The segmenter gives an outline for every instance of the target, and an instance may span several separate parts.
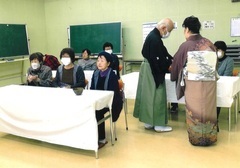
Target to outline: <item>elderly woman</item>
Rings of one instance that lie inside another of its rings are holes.
[[[186,86],[185,93],[186,111],[186,115],[187,129],[189,137],[189,140],[192,145],[205,146],[211,145],[217,141],[217,127],[216,104],[216,81],[200,81],[188,80],[188,77],[185,78]],[[174,56],[173,62],[171,68],[171,80],[175,81],[179,80],[178,76],[181,70],[184,66],[188,58],[188,51],[215,51],[215,48],[211,41],[201,36],[200,33],[201,24],[197,17],[191,16],[185,19],[182,25],[184,29],[184,34],[186,41],[181,44],[178,50]]]
[[[43,65],[43,55],[39,52],[35,52],[37,53],[32,53],[29,58],[31,65],[27,72],[27,84],[33,86],[43,86],[47,87],[51,86],[52,77],[52,73],[51,69],[47,66]]]
[[[81,66],[76,65],[74,64],[75,58],[75,54],[73,49],[71,48],[64,48],[61,52],[60,54],[60,58],[63,65],[59,66],[56,73],[56,76],[53,81],[53,86],[58,87],[70,88],[85,87],[85,76]]]
[[[117,121],[118,118],[122,109],[123,103],[120,93],[118,81],[118,77],[110,67],[109,67],[112,61],[112,56],[108,53],[104,51],[99,53],[97,60],[97,68],[98,68],[94,73],[92,77],[92,80],[90,89],[97,90],[107,90],[114,91],[114,94],[112,106],[112,116],[113,122]],[[105,135],[105,124],[104,122],[97,126],[99,127],[98,128],[99,148],[101,148],[107,143]],[[104,118],[104,114],[109,110],[108,108],[104,108],[104,109],[96,111],[96,115],[97,121],[99,121]]]

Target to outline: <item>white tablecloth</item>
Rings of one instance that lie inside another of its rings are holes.
[[[135,99],[136,97],[137,86],[138,84],[139,72],[134,72],[124,75],[122,75],[121,78],[124,84],[124,88],[125,98],[128,99]]]
[[[89,150],[98,151],[98,141],[97,124],[95,116],[95,110],[99,110],[105,107],[111,107],[113,96],[113,91],[84,90],[82,96],[76,96],[72,89],[38,87],[37,87],[14,85],[0,87],[0,131],[15,135],[39,140],[62,145]]]
[[[217,82],[217,106],[220,107],[226,107],[230,108],[231,107],[233,102],[233,98],[240,90],[240,78],[238,77],[229,77],[221,76],[219,80]],[[134,72],[124,75],[121,76],[121,77],[124,83],[124,87],[125,97],[128,99],[135,99],[136,95],[138,80],[139,72]],[[170,74],[166,74],[165,79],[166,81],[167,99],[168,102],[174,102],[186,104],[185,103],[184,97],[179,100],[178,101],[176,97],[175,86],[175,82],[170,81]]]

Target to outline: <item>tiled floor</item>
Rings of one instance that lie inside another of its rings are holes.
[[[128,106],[129,112],[127,116],[130,130],[126,131],[125,126],[124,113],[122,113],[118,122],[117,123],[117,131],[118,139],[113,146],[109,143],[99,151],[99,159],[95,159],[95,153],[92,151],[88,151],[50,144],[42,142],[19,137],[7,134],[0,133],[0,144],[1,148],[0,153],[0,168],[81,168],[105,167],[124,168],[176,168],[174,167],[181,168],[223,168],[227,167],[236,168],[240,166],[240,120],[237,125],[232,118],[232,130],[228,132],[228,113],[227,109],[222,109],[220,117],[220,131],[218,135],[218,141],[215,145],[207,147],[200,147],[192,146],[188,141],[185,123],[185,115],[184,106],[181,105],[178,114],[169,114],[169,125],[173,127],[173,131],[166,133],[157,133],[152,130],[145,130],[142,123],[132,116],[134,100],[128,100]],[[109,130],[108,132],[108,141],[110,141]]]

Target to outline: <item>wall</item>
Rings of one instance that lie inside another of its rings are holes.
[[[199,17],[200,21],[209,20],[215,21],[215,29],[211,30],[202,29],[201,34],[212,41],[223,40],[228,44],[240,44],[240,37],[234,38],[230,37],[230,17],[240,17],[240,3],[232,3],[231,0],[174,0],[126,0],[42,0],[0,0],[0,23],[26,23],[28,27],[28,33],[30,40],[30,44],[31,52],[39,51],[59,56],[61,49],[68,46],[68,40],[67,27],[70,25],[121,21],[123,28],[123,52],[125,59],[141,59],[142,37],[142,24],[148,22],[156,22],[165,17],[169,17],[178,24],[178,29],[173,31],[168,39],[164,40],[164,42],[169,51],[169,53],[173,55],[184,40],[181,25],[185,17],[192,15]],[[0,77],[12,70],[12,65],[6,64],[3,71],[0,72]],[[15,82],[18,83],[19,79],[13,81],[0,81],[0,86]],[[29,62],[25,60],[24,73],[29,66]],[[237,42],[231,42],[236,38]]]
[[[0,0],[0,23],[23,24],[27,25],[28,32],[28,36],[30,40],[30,52],[34,52],[39,51],[46,52],[46,28],[45,19],[44,4],[44,0]],[[21,83],[22,79],[20,78],[22,77],[10,78],[20,74],[22,70],[22,62],[12,62],[8,63],[4,63],[0,64],[0,86],[11,84],[16,84]],[[26,75],[25,74],[29,65],[29,60],[25,61],[24,62],[22,75]],[[9,80],[2,80],[4,79],[9,78]]]
[[[148,0],[150,1],[142,0],[93,0],[45,0],[46,24],[48,46],[48,50],[55,54],[59,54],[60,50],[68,45],[67,40],[67,28],[69,25],[121,21],[123,26],[123,40],[124,45],[123,50],[125,59],[137,59],[141,58],[142,38],[142,24],[148,22],[156,22],[165,17],[169,17],[178,24],[178,29],[173,31],[169,39],[163,40],[169,50],[170,54],[174,54],[181,43],[185,40],[183,36],[183,30],[181,27],[183,20],[187,17],[191,15],[199,17],[200,21],[209,20],[215,21],[215,29],[211,30],[202,29],[201,34],[213,41],[220,40],[220,39],[225,41],[229,44],[240,44],[240,38],[234,38],[230,37],[230,17],[240,17],[240,3],[232,3],[231,0],[190,0],[172,0],[168,1],[164,0]],[[237,40],[235,43],[231,42],[235,39]]]

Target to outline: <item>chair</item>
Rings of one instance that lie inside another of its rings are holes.
[[[122,80],[123,79],[119,79],[118,81],[119,85],[119,89],[122,93],[123,101],[123,105],[125,116],[126,130],[128,130],[127,115],[127,99],[125,99],[124,88],[124,84]],[[120,72],[123,68],[123,65],[119,65],[119,70]]]
[[[119,86],[119,90],[121,91],[123,99],[123,109],[125,114],[125,118],[126,130],[128,130],[127,115],[127,105],[124,92],[124,84],[122,80],[120,79],[118,80]]]
[[[119,90],[122,94],[123,104],[123,109],[125,114],[125,118],[126,130],[128,130],[127,115],[127,105],[125,101],[126,101],[125,96],[123,90],[124,92],[124,84],[122,80],[120,78],[118,81],[119,86]],[[117,135],[116,126],[116,122],[113,122],[113,125],[110,124],[110,130],[112,136],[112,130],[113,132],[113,134],[115,138],[115,141],[117,141]],[[107,115],[105,115],[105,117],[99,121],[98,120],[98,125],[105,121],[107,119],[111,117],[111,115],[109,114]],[[113,146],[114,145],[113,141],[113,137],[111,136],[111,141]],[[108,108],[108,112],[110,112],[109,110]],[[113,127],[113,130],[112,129]]]
[[[240,71],[240,70],[236,69],[234,69],[233,72],[233,76],[238,76],[238,75]]]
[[[119,65],[119,73],[123,68],[123,66],[121,65]]]
[[[52,70],[52,78],[53,80],[56,76],[56,72],[58,72],[56,70]]]
[[[128,130],[127,114],[127,99],[125,99],[124,88],[124,84],[122,80],[120,78],[118,81],[119,86],[119,90],[122,94],[123,104],[123,108],[125,116],[126,131],[127,130]],[[115,141],[117,141],[117,135],[116,126],[116,122],[114,122],[113,125],[113,129],[114,133]],[[122,65],[119,65],[119,71],[123,70],[122,69]],[[104,121],[99,121],[98,124],[102,123]],[[108,116],[103,119],[109,118],[109,114]],[[111,139],[113,138],[112,136]],[[113,146],[113,141],[112,144]]]
[[[119,85],[119,89],[122,94],[123,102],[123,108],[125,116],[126,131],[127,130],[128,130],[127,114],[127,104],[124,93],[124,84],[122,80],[120,78],[118,81]],[[116,125],[116,123],[115,121],[113,125],[114,129],[114,133],[115,139],[117,141]]]
[[[85,89],[88,89],[89,88],[89,84],[88,86],[89,82],[86,78],[85,80]]]

